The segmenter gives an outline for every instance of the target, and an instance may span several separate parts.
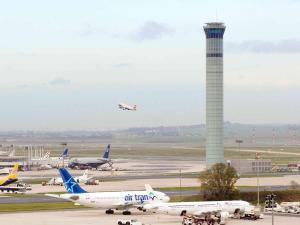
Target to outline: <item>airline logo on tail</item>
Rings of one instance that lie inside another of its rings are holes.
[[[79,186],[79,185],[69,173],[65,168],[61,168],[60,167],[59,172],[63,180],[64,185],[68,193],[78,194],[81,193],[86,193],[86,191]]]
[[[68,150],[69,152],[68,148],[65,148],[63,153],[62,156],[64,158],[68,157]]]
[[[152,192],[149,192],[149,198],[154,201],[156,199],[157,200],[158,199],[156,195]]]
[[[17,162],[14,167],[12,169],[8,175],[2,178],[0,178],[0,186],[5,186],[15,182],[19,179],[17,177],[17,173],[19,166],[19,165]]]
[[[66,189],[69,193],[74,193],[74,187],[77,185],[76,181],[72,181],[72,178],[71,178],[66,182],[64,182],[64,185]]]
[[[103,158],[104,159],[109,159],[110,148],[110,144],[108,144],[104,151]]]

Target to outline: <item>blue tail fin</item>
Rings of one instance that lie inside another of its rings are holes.
[[[104,151],[103,158],[104,159],[109,159],[110,148],[110,144],[108,144]]]
[[[59,172],[63,180],[64,185],[68,193],[75,193],[73,194],[82,193],[86,193],[86,191],[79,186],[79,185],[69,173],[65,168],[61,168],[60,167]]]
[[[69,152],[68,148],[65,148],[63,153],[62,156],[64,158],[68,157],[68,150]]]

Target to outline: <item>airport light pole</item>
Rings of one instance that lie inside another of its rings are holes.
[[[274,225],[274,208],[276,195],[272,193],[272,194],[266,196],[265,199],[266,199],[266,203],[267,207],[272,209],[272,225]]]
[[[179,169],[180,181],[180,203],[182,200],[182,175],[181,168]]]
[[[256,169],[257,185],[257,206],[261,205],[260,204],[260,192],[259,177],[259,171],[258,160],[260,159],[260,155],[257,151],[255,154],[256,165]]]
[[[236,142],[238,144],[239,158],[239,164],[238,169],[239,167],[239,173],[241,173],[240,163],[241,159],[241,153],[240,149],[241,151],[240,147],[243,142],[243,140],[239,139],[237,139]]]

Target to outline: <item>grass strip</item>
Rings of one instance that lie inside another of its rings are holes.
[[[86,208],[83,206],[78,206],[73,204],[75,203],[71,202],[36,202],[34,203],[14,203],[4,204],[0,204],[0,212],[13,212],[32,211],[50,210],[69,209],[73,209],[82,208]]]

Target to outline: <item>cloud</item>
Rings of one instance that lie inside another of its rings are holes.
[[[49,82],[50,85],[70,85],[71,83],[71,81],[69,80],[64,79],[60,78],[56,78],[58,79],[54,79]]]
[[[232,43],[234,42],[225,43],[225,47],[226,51],[233,52],[244,52],[265,53],[300,53],[300,40],[295,40],[291,39],[289,40],[282,40],[276,43],[267,41],[263,41],[253,40],[245,41],[241,43]]]
[[[133,39],[138,41],[153,40],[159,39],[167,35],[170,35],[175,32],[173,28],[172,28],[168,25],[163,23],[159,23],[154,21],[146,21],[133,36]]]
[[[130,67],[132,66],[132,63],[120,63],[116,64],[113,64],[112,67],[116,69],[118,69]]]

